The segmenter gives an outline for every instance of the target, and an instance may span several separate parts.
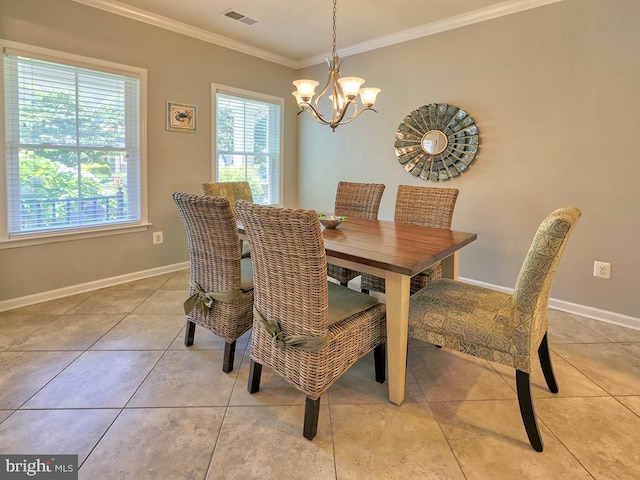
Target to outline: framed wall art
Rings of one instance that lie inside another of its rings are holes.
[[[197,133],[197,106],[187,104],[172,102],[167,102],[167,107],[166,111],[167,119],[167,124],[166,129],[169,131]]]

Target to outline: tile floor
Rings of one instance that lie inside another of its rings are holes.
[[[81,479],[242,479],[368,480],[373,479],[640,479],[640,332],[556,311],[551,311],[550,343],[560,394],[550,395],[538,370],[533,374],[534,402],[546,450],[540,454],[530,448],[520,419],[512,371],[506,368],[416,342],[410,342],[406,402],[400,407],[388,402],[386,387],[375,382],[372,357],[363,358],[323,397],[317,438],[310,442],[301,437],[304,397],[264,368],[260,393],[247,394],[248,361],[245,350],[249,336],[240,339],[233,373],[221,372],[222,342],[200,327],[193,348],[183,346],[184,320],[180,305],[186,296],[187,272],[181,271],[0,314],[0,453],[79,454]]]

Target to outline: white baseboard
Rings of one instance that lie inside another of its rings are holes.
[[[85,292],[142,279],[162,274],[175,272],[189,267],[189,261],[165,266],[85,283],[54,290],[8,300],[0,301],[0,312],[10,310]],[[613,312],[556,299],[550,298],[549,307],[558,310],[617,325],[640,330],[640,318],[620,314]],[[508,293],[513,293],[513,289],[461,277],[460,281]]]
[[[49,291],[2,301],[0,301],[0,312],[23,307],[39,303],[98,289],[138,280],[162,274],[175,272],[189,267],[189,262],[179,263],[132,273],[103,279]]]
[[[577,304],[561,300],[549,298],[549,308],[558,310],[617,325],[640,330],[640,318],[633,317],[592,307]],[[459,279],[463,282],[484,287],[489,288],[507,293],[513,293],[513,289],[460,277]]]

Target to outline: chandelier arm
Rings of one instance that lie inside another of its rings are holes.
[[[332,101],[331,122],[332,124],[339,123],[344,116],[348,105],[338,82],[339,72],[336,74],[335,70],[331,76],[332,84],[332,91],[333,95]],[[340,105],[341,100],[344,102]]]
[[[344,121],[340,120],[339,125],[337,123],[334,128],[340,125],[345,125],[352,122],[354,120],[363,112],[369,110],[373,111],[373,112],[377,113],[377,110],[376,110],[371,107],[365,107],[363,108],[355,111],[354,113],[348,120]]]
[[[320,100],[324,96],[328,89],[331,82],[331,73],[327,76],[327,80],[324,86],[320,92],[320,93],[316,95],[315,99],[313,101],[316,111],[318,108],[318,104]]]
[[[316,120],[322,124],[326,125],[330,125],[330,122],[326,121],[321,114],[310,102],[305,102],[300,105],[301,110],[298,111],[297,115],[300,115],[302,112],[307,111],[311,113]]]
[[[358,115],[361,110],[358,110],[358,105],[355,101],[351,100],[347,100],[342,109],[337,111],[338,115],[336,119],[332,117],[331,125],[345,124],[348,123],[352,120]],[[351,104],[353,104],[355,109],[353,113],[351,118],[346,122],[342,123],[342,121],[346,114],[348,109]]]

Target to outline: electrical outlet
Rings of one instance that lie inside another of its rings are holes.
[[[611,264],[606,262],[594,261],[594,267],[593,276],[599,278],[610,279],[611,269]]]
[[[157,231],[159,232],[153,232],[153,244],[159,244],[163,243],[163,232],[161,231]]]

